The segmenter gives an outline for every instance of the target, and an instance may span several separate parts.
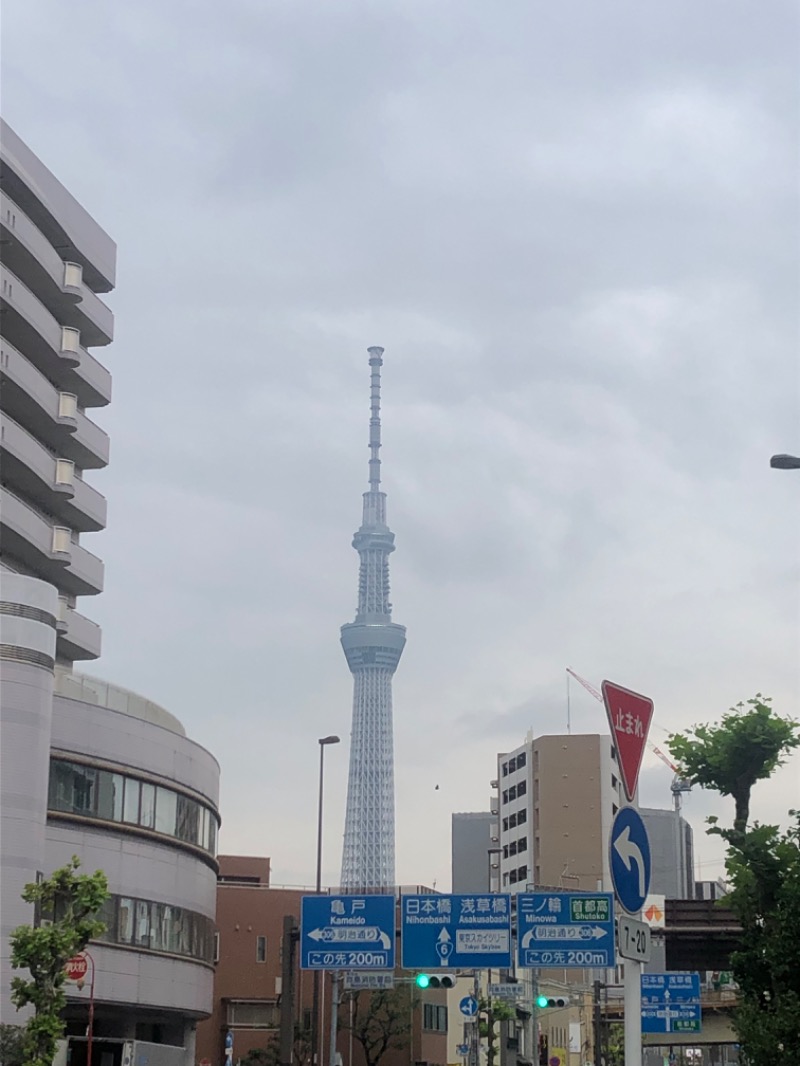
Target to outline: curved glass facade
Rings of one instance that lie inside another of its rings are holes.
[[[214,922],[205,916],[187,909],[154,901],[117,895],[111,895],[96,916],[106,924],[106,931],[97,940],[102,943],[131,946],[158,952],[180,955],[208,963],[213,963],[214,935]]]
[[[59,758],[51,758],[48,801],[48,810],[136,826],[200,847],[213,856],[216,852],[218,817],[215,811],[183,793],[128,774],[119,773]]]

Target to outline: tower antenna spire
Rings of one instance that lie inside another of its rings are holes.
[[[368,350],[371,371],[370,382],[370,422],[369,445],[370,450],[369,471],[369,483],[371,492],[380,492],[380,469],[381,463],[379,455],[381,444],[381,427],[380,410],[381,388],[381,371],[384,348],[377,346],[371,346]]]

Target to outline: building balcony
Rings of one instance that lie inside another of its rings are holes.
[[[17,422],[54,452],[72,460],[81,469],[98,469],[107,465],[109,454],[109,439],[105,432],[78,410],[77,397],[74,393],[60,391],[42,373],[8,342],[3,339],[0,354],[0,382],[3,398],[3,409]]]
[[[50,242],[14,201],[5,194],[0,199],[0,238],[3,244],[3,262],[55,316],[59,322],[80,329],[85,346],[106,345],[113,339],[113,313],[83,281],[83,269],[80,263],[65,262]]]
[[[35,438],[4,413],[0,418],[0,453],[2,458],[3,480],[10,488],[75,530],[81,532],[98,531],[106,527],[106,501],[102,495],[76,475],[74,461],[51,453]]]
[[[101,630],[99,626],[69,606],[66,597],[59,596],[59,612],[57,624],[57,659],[71,662],[95,659],[99,657],[101,649]]]
[[[73,595],[95,595],[102,591],[104,568],[101,560],[74,541],[72,530],[48,519],[4,486],[0,491],[0,529],[3,550],[12,560],[16,559],[38,576],[56,586],[61,592]]]
[[[111,378],[109,372],[85,350],[81,343],[80,331],[74,327],[62,325],[25,284],[4,265],[0,270],[0,302],[3,312],[2,335],[7,341],[20,352],[49,380],[58,387],[76,393],[82,407],[105,406],[111,399]]]

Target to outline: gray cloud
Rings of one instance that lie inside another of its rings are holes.
[[[505,4],[502,12],[473,2],[292,4],[253,2],[118,6],[5,3],[4,110],[9,121],[119,241],[113,405],[97,417],[113,436],[112,467],[92,480],[110,497],[110,528],[92,544],[107,559],[107,592],[86,610],[104,623],[105,653],[96,670],[165,703],[223,762],[224,848],[272,854],[279,880],[311,882],[316,736],[349,729],[350,679],[336,641],[355,604],[356,558],[349,545],[366,479],[366,345],[386,345],[384,472],[398,548],[392,562],[396,618],[409,626],[409,644],[396,679],[399,875],[407,882],[449,880],[449,811],[484,807],[496,752],[519,744],[527,729],[564,728],[566,664],[596,682],[609,676],[654,695],[659,723],[668,729],[713,716],[759,689],[789,713],[798,707],[798,481],[767,470],[769,453],[799,448],[796,5],[777,0],[767,19],[749,3]],[[331,752],[327,877],[336,877],[348,754]],[[758,801],[772,819],[800,799],[789,767]],[[589,696],[572,699],[574,729],[604,730],[602,711]],[[652,791],[668,804],[668,774]]]

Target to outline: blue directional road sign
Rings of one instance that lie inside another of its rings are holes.
[[[424,970],[456,968],[479,969],[511,967],[511,917],[510,896],[506,894],[466,895],[437,895],[401,896],[402,964],[403,968]]]
[[[701,1032],[702,1023],[699,973],[684,972],[641,974],[642,1003],[642,1032],[658,1033]]]
[[[616,896],[622,908],[632,915],[640,912],[649,891],[651,871],[651,856],[649,842],[645,826],[637,811],[631,807],[623,807],[617,813],[613,822],[610,837],[610,864],[613,884]]]
[[[332,896],[302,896],[300,944],[300,965],[302,969],[393,970],[395,966],[395,900],[393,895],[359,895]]]
[[[478,1011],[478,1003],[474,996],[466,996],[460,1000],[459,1005],[460,1012],[467,1017],[474,1017]]]
[[[551,967],[565,968],[610,967],[615,966],[615,938],[613,900],[611,893],[561,893],[538,892],[517,895],[518,945],[518,965],[524,968]]]

